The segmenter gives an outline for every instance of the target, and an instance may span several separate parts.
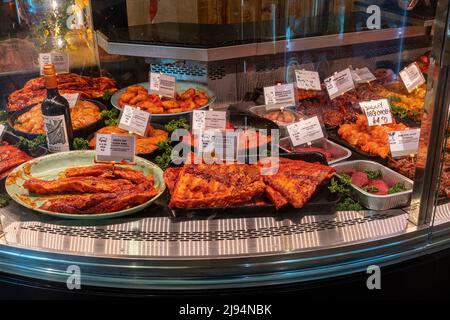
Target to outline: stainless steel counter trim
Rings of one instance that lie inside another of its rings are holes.
[[[201,61],[205,62],[225,60],[237,58],[266,55],[287,52],[293,52],[340,46],[350,45],[381,41],[423,36],[429,34],[431,27],[419,26],[408,26],[410,27],[374,30],[328,35],[297,39],[255,43],[206,49],[183,47],[136,44],[114,42],[110,42],[106,35],[97,30],[97,39],[100,47],[110,54],[117,54],[131,56]]]

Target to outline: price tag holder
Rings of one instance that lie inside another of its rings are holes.
[[[420,69],[416,63],[412,63],[401,71],[400,72],[399,74],[408,92],[410,93],[416,89],[418,87],[426,82],[426,81]]]
[[[294,85],[292,84],[285,84],[267,87],[264,88],[264,92],[265,102],[266,105],[275,104],[286,104],[290,106],[296,106],[296,98],[294,89]]]
[[[392,116],[388,99],[381,99],[379,100],[373,100],[359,103],[361,108],[365,114],[368,120],[368,125],[371,126],[390,124],[392,123]]]
[[[330,77],[324,80],[330,99],[334,99],[339,96],[355,88],[355,85],[352,77],[351,70],[348,68],[340,72],[336,73]]]
[[[217,132],[214,136],[214,146],[215,156],[219,159],[223,161],[235,161],[237,158],[237,153],[239,137],[239,132],[235,131],[225,130],[227,131]]]
[[[4,125],[0,124],[0,141],[1,141],[6,130],[6,127]]]
[[[316,116],[291,124],[286,127],[292,144],[294,147],[313,142],[317,140],[323,139],[325,137],[323,129],[317,116]]]
[[[412,129],[408,130],[396,131],[391,131],[387,133],[388,135],[391,154],[393,158],[406,156],[416,154],[418,150],[420,135],[420,129]]]
[[[165,97],[173,98],[175,97],[176,83],[176,78],[172,76],[164,75],[165,74],[151,72],[150,77],[149,92],[155,94]]]
[[[95,162],[122,163],[135,163],[135,136],[131,135],[98,134],[96,134]]]
[[[367,67],[363,67],[365,68],[358,69],[358,68],[351,70],[352,76],[354,83],[358,84],[363,83],[367,83],[376,80],[376,78],[372,73]]]
[[[194,110],[192,117],[192,131],[199,131],[215,129],[216,130],[225,130],[227,122],[227,111],[199,110]]]
[[[151,118],[151,114],[145,111],[132,107],[126,104],[122,110],[120,118],[118,127],[124,130],[132,132],[144,137],[146,136],[149,123]]]
[[[53,64],[55,65],[55,69],[57,74],[65,73],[69,73],[70,71],[69,56],[67,53],[61,52],[51,52],[49,53],[40,53],[39,56],[40,75],[44,75],[43,70],[45,64]]]
[[[307,90],[313,90],[320,91],[321,89],[321,85],[319,73],[314,71],[300,70],[295,70],[297,88]]]
[[[80,94],[78,93],[66,93],[61,95],[68,101],[69,105],[70,108],[74,108],[76,105],[78,101]]]

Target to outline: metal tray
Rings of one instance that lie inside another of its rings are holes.
[[[15,112],[8,118],[8,123],[12,130],[16,135],[24,137],[31,140],[37,138],[40,134],[31,133],[18,130],[14,129],[14,125],[18,117],[27,112],[37,104],[33,104]],[[82,128],[74,130],[74,137],[82,137],[84,138],[95,132],[104,126],[104,120],[102,117],[101,119]],[[96,100],[88,99],[82,99],[80,100],[88,101],[95,104],[99,107],[101,111],[107,110],[106,106],[102,103]]]
[[[327,139],[324,140],[313,143],[312,144],[313,147],[318,147],[322,148],[331,153],[332,157],[328,164],[331,165],[345,160],[351,157],[352,154],[350,150],[335,143]],[[279,148],[285,152],[289,153],[296,152],[292,150],[291,143],[288,136],[284,138],[280,139],[280,143]]]
[[[229,207],[201,208],[175,209],[171,210],[174,217],[211,216],[219,215],[222,217],[225,215],[230,217],[267,216],[274,216],[287,218],[292,216],[305,215],[334,214],[336,207],[340,200],[340,196],[331,192],[328,188],[328,184],[318,188],[311,198],[302,209],[298,209],[287,207],[277,211],[268,199],[267,204],[261,205],[253,205]],[[301,160],[311,162],[318,162],[326,165],[327,161],[323,155],[315,152],[309,153],[292,153],[280,155],[280,157],[297,160]]]
[[[386,167],[376,162],[363,160],[357,160],[340,163],[332,166],[337,170],[337,176],[343,172],[354,170],[362,171],[366,169],[373,170],[380,170],[383,176],[383,180],[390,186],[396,183],[401,182],[405,184],[405,186],[408,190],[404,192],[397,193],[390,195],[374,195],[365,191],[358,187],[351,185],[352,194],[362,205],[371,210],[385,210],[407,206],[409,203],[411,198],[413,185],[413,181]]]

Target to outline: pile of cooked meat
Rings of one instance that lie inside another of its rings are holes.
[[[106,92],[113,93],[117,90],[115,83],[112,79],[105,77],[92,77],[82,76],[71,73],[57,74],[57,80],[59,92],[61,94],[79,93],[81,98],[91,99],[104,97],[103,96]],[[28,81],[23,88],[12,93],[8,98],[7,109],[11,112],[23,109],[25,107],[33,104],[40,103],[46,98],[47,94],[44,77],[38,77]]]
[[[335,169],[321,164],[283,158],[279,158],[278,169],[272,171],[270,161],[253,165],[243,164],[186,164],[182,167],[170,168],[164,172],[165,181],[171,194],[170,208],[181,208],[230,207],[257,203],[265,196],[274,204],[276,208],[280,209],[290,204],[295,208],[302,208],[312,196],[319,186],[327,182],[334,175]]]
[[[32,194],[52,197],[43,204],[40,209],[54,212],[72,214],[95,214],[115,212],[141,205],[156,196],[157,191],[154,187],[153,178],[144,175],[142,172],[128,168],[119,167],[114,165],[96,165],[87,167],[79,167],[67,169],[64,173],[64,177],[54,180],[28,179],[23,186]],[[53,197],[56,195],[60,195],[60,197]]]

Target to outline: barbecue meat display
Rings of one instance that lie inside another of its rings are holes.
[[[54,212],[72,214],[94,214],[114,212],[137,206],[143,204],[156,196],[157,192],[153,185],[153,178],[145,176],[143,173],[132,169],[119,167],[112,165],[95,165],[90,167],[70,168],[64,172],[64,177],[54,180],[48,180],[30,179],[25,182],[24,188],[28,189],[30,193],[47,196],[54,195],[62,195],[48,200],[39,208],[41,209]]]
[[[188,164],[181,168],[169,168],[164,174],[164,179],[171,193],[170,208],[200,208],[229,207],[254,203],[264,194],[279,209],[290,204],[295,208],[302,208],[320,186],[329,180],[336,171],[332,168],[324,165],[297,160],[292,160],[280,158],[277,172],[271,175],[261,175],[261,168],[270,169],[266,163],[257,165],[237,164]]]
[[[113,80],[106,77],[98,77],[98,78],[82,76],[71,73],[57,74],[58,89],[60,94],[79,93],[81,98],[93,99],[100,98],[106,93],[114,93],[117,89]],[[12,93],[8,98],[7,109],[11,112],[23,109],[25,107],[33,104],[42,102],[46,98],[47,94],[44,81],[44,77],[38,77],[28,81],[23,88]]]

